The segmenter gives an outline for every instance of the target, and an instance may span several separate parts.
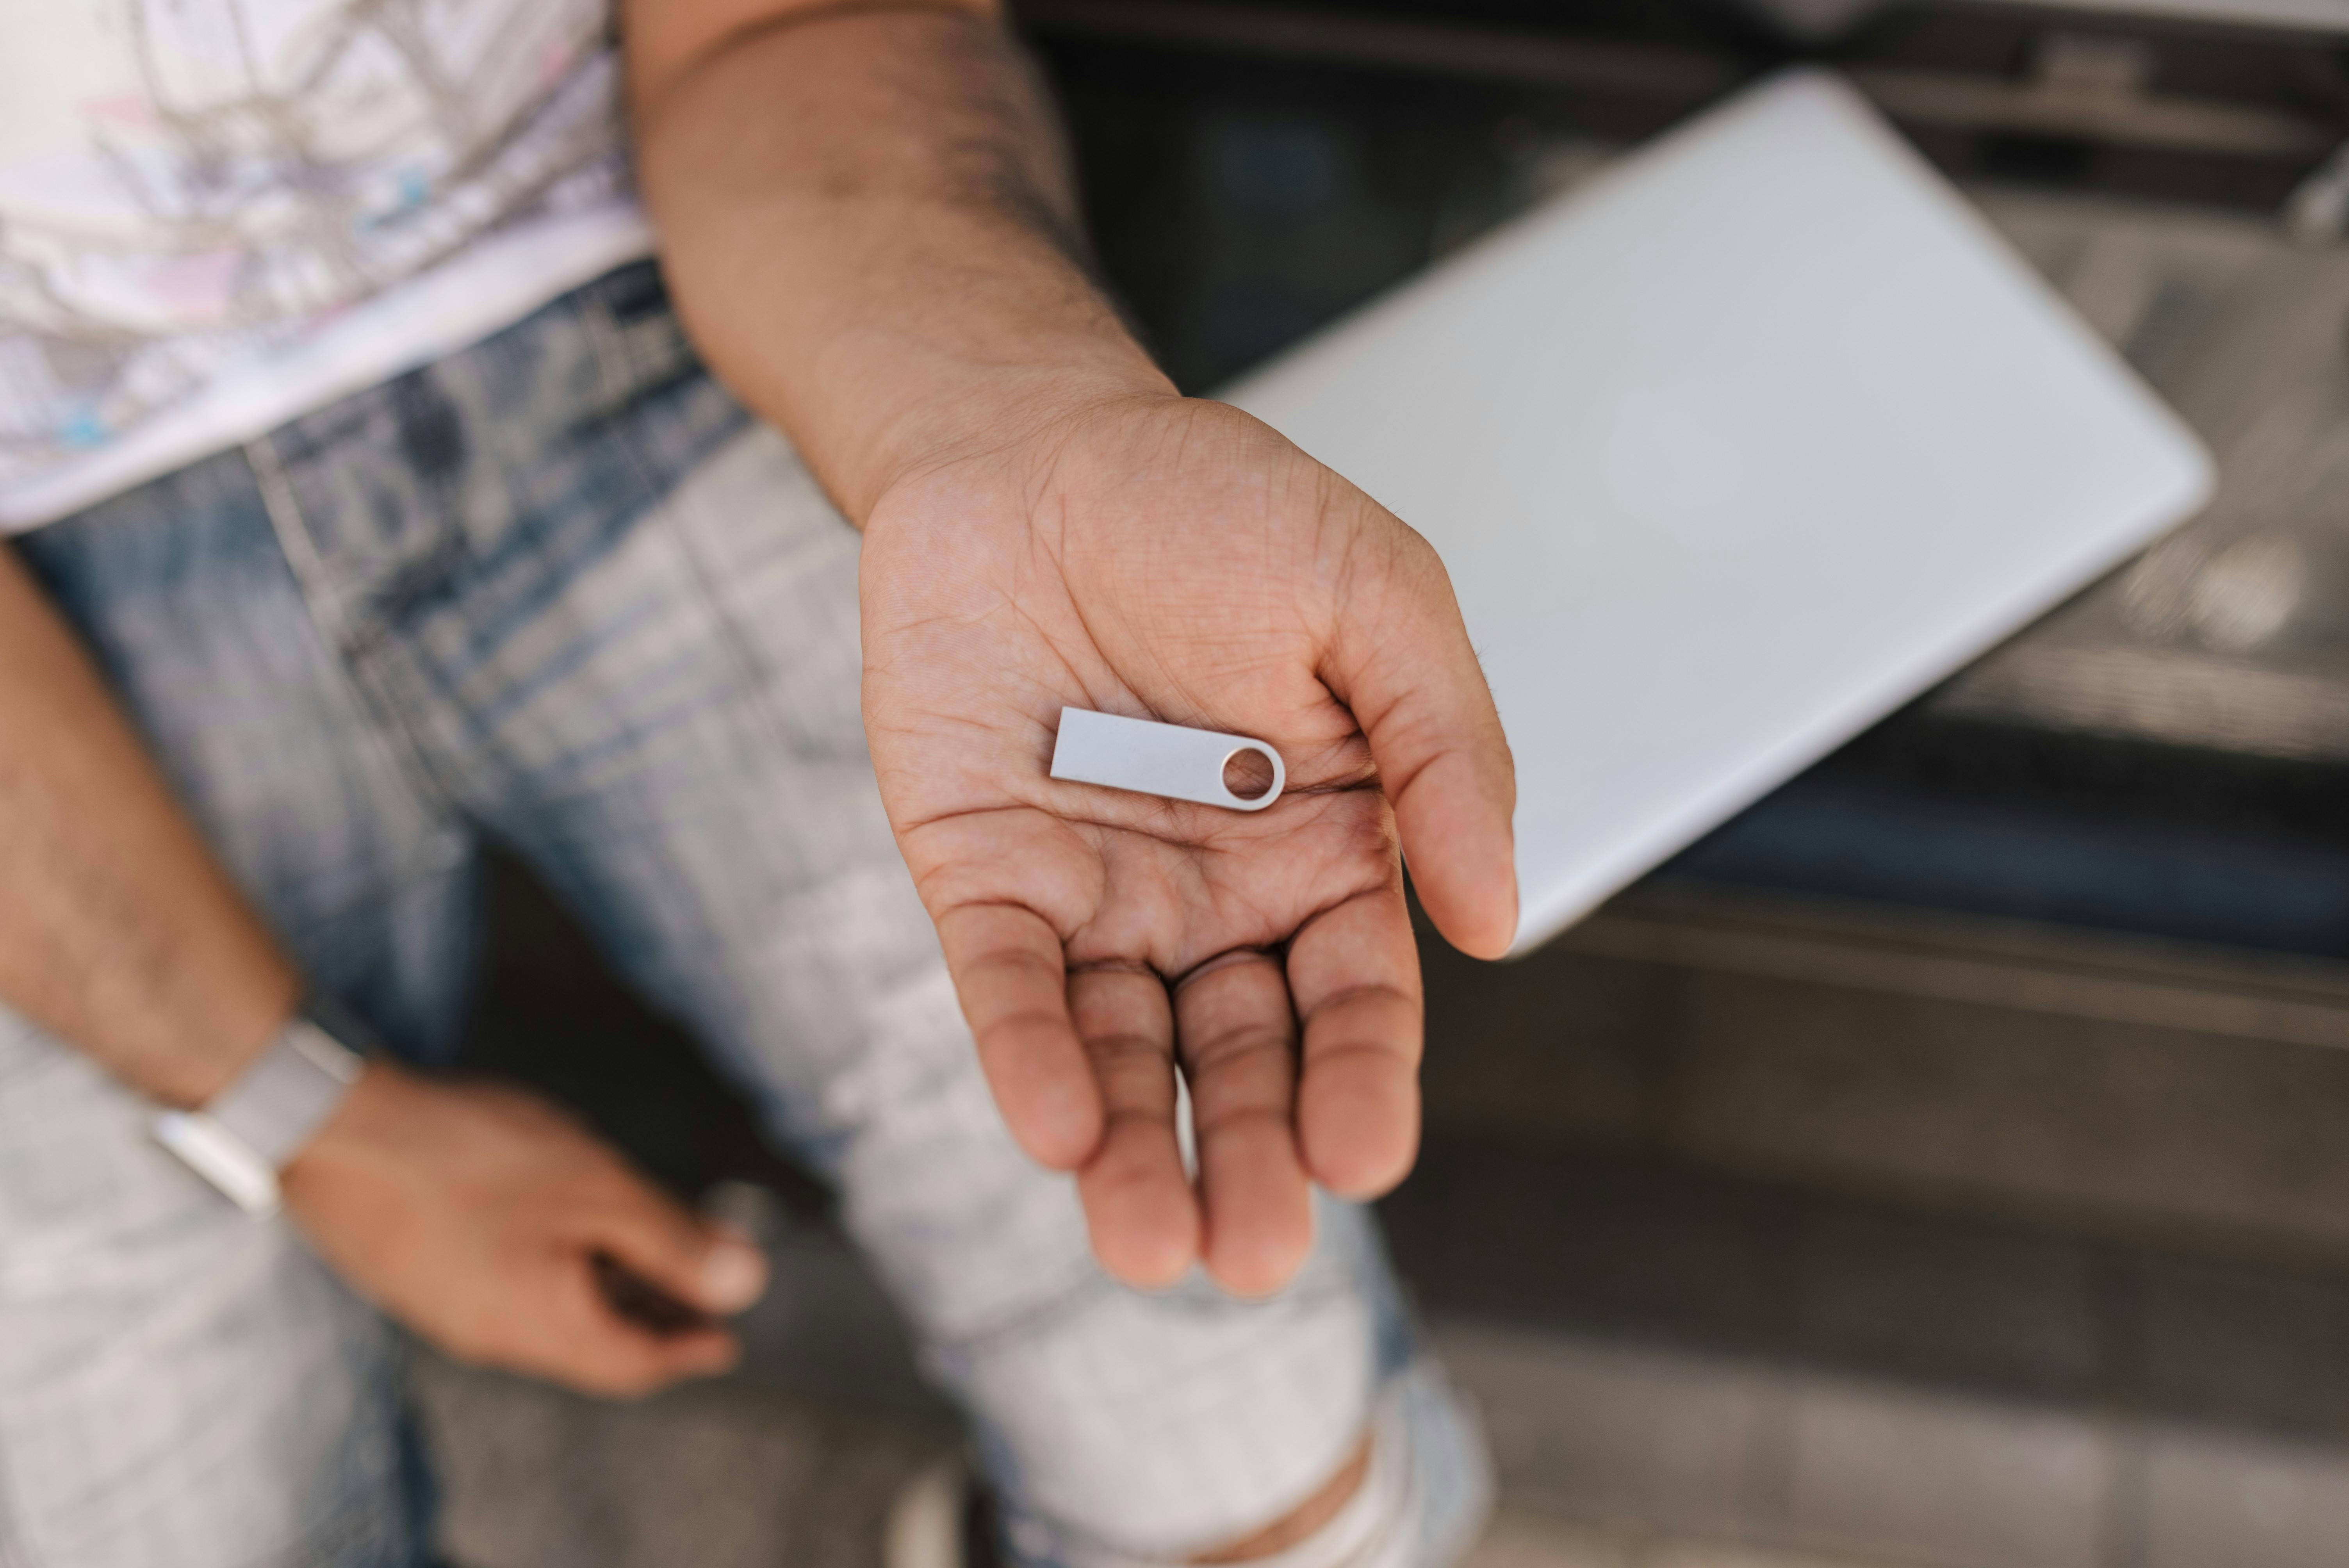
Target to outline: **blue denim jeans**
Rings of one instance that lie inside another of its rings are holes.
[[[930,1369],[968,1409],[1021,1558],[1068,1564],[1164,1561],[1261,1525],[1311,1492],[1381,1410],[1389,1470],[1402,1474],[1387,1561],[1437,1564],[1465,1544],[1489,1490],[1475,1431],[1414,1344],[1369,1217],[1325,1202],[1317,1248],[1297,1284],[1275,1300],[1241,1304],[1196,1281],[1158,1295],[1122,1289],[1092,1264],[1071,1184],[1024,1161],[1000,1130],[933,936],[879,809],[858,711],[857,542],[780,436],[751,420],[698,366],[648,264],[611,273],[483,344],[18,541],[16,548],[93,651],[202,830],[309,975],[416,1062],[446,1060],[461,1024],[480,847],[490,837],[519,852],[584,918],[617,967],[698,1036],[783,1141],[838,1184],[846,1222],[917,1326]],[[323,1269],[283,1220],[249,1221],[147,1140],[146,1106],[76,1052],[0,1010],[0,1563],[17,1568],[409,1564],[429,1556],[422,1463],[404,1433],[399,1336]]]

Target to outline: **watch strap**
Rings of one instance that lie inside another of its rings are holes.
[[[339,1106],[364,1067],[362,1057],[308,1016],[294,1017],[243,1074],[200,1111],[165,1110],[156,1119],[152,1132],[159,1141],[243,1208],[253,1213],[270,1213],[279,1203],[277,1171],[315,1136]]]

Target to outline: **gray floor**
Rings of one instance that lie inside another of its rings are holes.
[[[636,1405],[601,1404],[515,1378],[469,1370],[427,1357],[418,1377],[447,1484],[445,1546],[463,1568],[628,1568],[691,1564],[698,1568],[867,1568],[877,1563],[882,1523],[895,1490],[939,1449],[936,1439],[879,1422],[842,1417],[809,1401],[731,1381],[683,1389]]]
[[[2349,1562],[2349,1054],[2330,1047],[2078,1016],[2040,965],[2012,1005],[1901,994],[1853,974],[1805,980],[1558,950],[1505,970],[1456,967],[1432,953],[1431,1135],[1418,1172],[1384,1208],[1393,1250],[1457,1378],[1480,1401],[1504,1475],[1506,1507],[1477,1567],[2310,1568]],[[801,1196],[767,1214],[778,1285],[745,1325],[750,1355],[737,1377],[623,1408],[424,1360],[419,1377],[449,1487],[450,1554],[468,1568],[877,1563],[881,1522],[898,1486],[957,1441],[954,1417],[923,1387],[886,1299]]]
[[[446,1549],[464,1568],[868,1568],[878,1563],[884,1519],[900,1486],[954,1447],[951,1435],[920,1418],[878,1418],[777,1387],[793,1380],[771,1341],[741,1376],[626,1406],[585,1399],[522,1379],[462,1368],[429,1354],[419,1359],[418,1386],[447,1482]],[[1710,1431],[1724,1397],[1751,1417],[1766,1385],[1738,1371],[1506,1331],[1444,1329],[1444,1354],[1484,1405],[1510,1495],[1468,1568],[1866,1568],[1922,1559],[1874,1555],[1862,1541],[1831,1541],[1840,1516],[1805,1489],[1813,1547],[1768,1546],[1734,1514],[1739,1490],[1752,1491],[1740,1445],[1761,1451],[1751,1419]],[[870,1343],[841,1347],[852,1359],[870,1354]]]
[[[1965,1568],[2313,1568],[2339,1563],[2349,1532],[2349,1456],[2335,1447],[2201,1423],[2137,1423],[2082,1410],[1604,1340],[1447,1323],[1436,1334],[1448,1365],[1481,1403],[1505,1480],[1505,1510],[1471,1568],[1596,1568],[1599,1565],[1915,1564]],[[853,1415],[741,1377],[618,1407],[426,1358],[419,1378],[450,1484],[448,1546],[468,1568],[649,1568],[661,1564],[864,1568],[878,1563],[882,1522],[898,1487],[952,1445],[935,1430]]]
[[[2343,1301],[2306,1278],[2287,1305],[2209,1290],[2174,1309],[2176,1373],[2224,1399],[2147,1400],[2159,1380],[2085,1393],[2067,1370],[2095,1336],[2095,1303],[2070,1293],[2065,1247],[2115,1248],[1897,1211],[1682,1171],[1665,1179],[1587,1154],[1499,1171],[1488,1146],[1468,1179],[1456,1151],[1435,1150],[1429,1197],[1396,1213],[1396,1243],[1408,1269],[1442,1271],[1425,1235],[1454,1203],[1532,1216],[1540,1229],[1485,1239],[1562,1254],[1540,1268],[1457,1268],[1439,1294],[1433,1334],[1454,1375],[1480,1404],[1504,1480],[1506,1507],[1475,1568],[1913,1564],[1943,1568],[2308,1568],[2340,1563],[2349,1543],[2349,1449],[2324,1433],[2341,1416]],[[852,1259],[823,1233],[801,1227],[778,1238],[779,1292],[748,1324],[752,1356],[739,1376],[631,1406],[606,1405],[426,1357],[419,1379],[450,1487],[449,1546],[469,1568],[782,1563],[851,1568],[877,1563],[881,1524],[897,1487],[955,1444],[951,1418],[917,1390],[892,1318]],[[1778,1270],[1773,1284],[1723,1270],[1723,1234]],[[1565,1191],[1628,1219],[1609,1235],[1555,1198]],[[2205,1264],[2204,1285],[2243,1283],[2223,1264]],[[1725,1202],[1744,1222],[1713,1223]]]
[[[947,1448],[934,1435],[838,1414],[809,1400],[730,1380],[628,1406],[603,1404],[426,1357],[418,1381],[451,1480],[446,1542],[466,1568],[648,1568],[690,1563],[701,1568],[864,1568],[877,1563],[882,1521],[896,1489]],[[1787,1550],[1665,1526],[1524,1479],[1565,1473],[1541,1436],[1496,1409],[1496,1431],[1518,1486],[1466,1568],[1889,1568],[1900,1560],[1833,1549]],[[1473,1377],[1537,1375],[1529,1386],[1546,1398],[1605,1386],[1618,1396],[1640,1371],[1470,1333],[1451,1347],[1462,1370]],[[1604,1484],[1616,1458],[1587,1479]]]

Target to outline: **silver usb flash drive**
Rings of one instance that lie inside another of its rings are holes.
[[[1254,738],[1064,707],[1050,770],[1053,779],[1093,784],[1244,811],[1262,810],[1279,797],[1285,783],[1285,768],[1278,752],[1268,744]],[[1224,772],[1232,758],[1250,750],[1268,759],[1273,772],[1270,786],[1258,798],[1242,798],[1226,785]]]

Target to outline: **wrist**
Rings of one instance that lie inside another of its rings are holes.
[[[365,1032],[329,1006],[316,1011],[334,1022],[329,1026],[309,1012],[292,1017],[238,1078],[198,1109],[164,1109],[151,1124],[155,1140],[238,1206],[258,1215],[274,1212],[281,1199],[279,1177],[336,1118],[365,1073]]]
[[[409,1098],[417,1081],[413,1074],[385,1056],[366,1057],[360,1071],[341,1101],[319,1125],[311,1137],[283,1163],[280,1179],[290,1184],[299,1171],[334,1161],[340,1150],[370,1138],[371,1130],[399,1115],[398,1108]]]
[[[184,986],[140,1009],[137,1020],[109,1020],[111,1029],[94,1020],[85,1029],[61,1028],[67,1037],[84,1041],[113,1038],[118,1047],[104,1057],[118,1075],[158,1103],[181,1109],[202,1107],[229,1090],[270,1048],[303,1005],[303,980],[274,950],[264,948],[232,961],[208,964],[202,990]]]
[[[314,1136],[278,1172],[285,1210],[303,1231],[316,1239],[337,1193],[365,1189],[388,1171],[394,1181],[409,1179],[398,1168],[413,1163],[399,1129],[415,1125],[427,1081],[384,1056],[370,1057],[347,1096]]]
[[[1093,422],[1183,401],[1175,387],[1136,350],[1133,365],[994,368],[943,390],[896,421],[877,444],[866,505],[855,513],[864,524],[885,513],[889,496],[918,486],[930,476],[978,460],[1010,465],[1047,463]]]

